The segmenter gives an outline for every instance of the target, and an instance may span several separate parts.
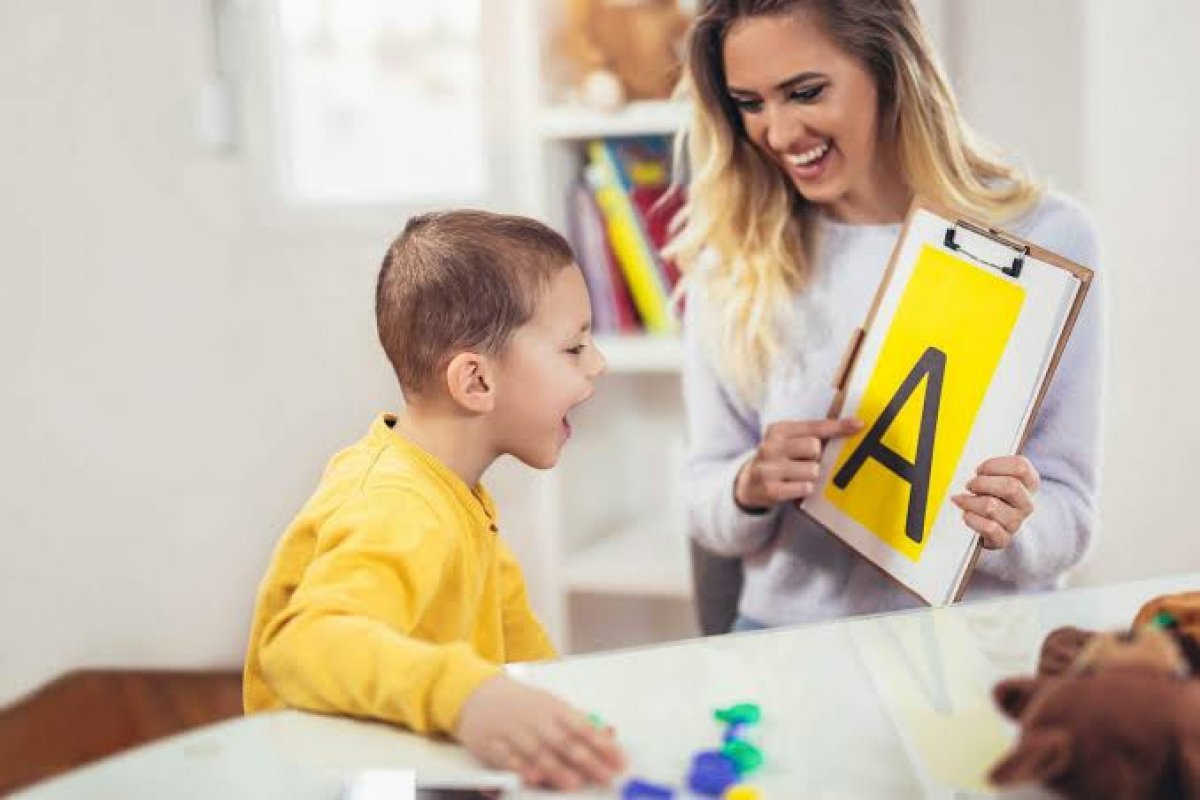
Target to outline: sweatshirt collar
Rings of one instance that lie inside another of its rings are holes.
[[[371,438],[395,447],[412,458],[440,483],[446,487],[464,507],[468,509],[479,524],[494,533],[498,532],[494,501],[481,483],[472,488],[438,458],[420,446],[395,431],[396,414],[381,414],[372,425]]]

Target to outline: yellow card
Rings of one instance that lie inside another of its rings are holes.
[[[824,493],[827,500],[897,551],[916,563],[920,558],[992,378],[1024,303],[1025,292],[1019,285],[927,244],[922,250],[901,298],[855,416],[865,422],[864,432],[846,440]]]

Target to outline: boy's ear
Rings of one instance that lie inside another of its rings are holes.
[[[459,353],[452,358],[446,368],[445,375],[448,390],[453,400],[465,410],[476,413],[487,413],[494,409],[495,401],[495,371],[490,359],[478,353],[466,351]]]

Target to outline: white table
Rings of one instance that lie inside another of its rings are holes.
[[[1187,576],[850,620],[835,623],[716,637],[518,667],[521,678],[556,692],[615,725],[631,759],[631,774],[682,787],[692,752],[716,746],[721,733],[711,710],[747,700],[761,704],[765,717],[754,733],[768,760],[751,781],[771,800],[855,798],[988,797],[978,779],[1012,739],[1013,729],[993,710],[988,690],[999,677],[1033,670],[1042,637],[1053,628],[1068,624],[1101,629],[1127,626],[1141,603],[1162,593],[1200,589],[1200,573]],[[223,798],[335,800],[346,778],[368,767],[410,767],[423,776],[460,775],[479,769],[465,750],[384,726],[288,711],[230,721],[131,751],[27,790],[22,800],[162,798],[208,800]],[[580,798],[614,797],[614,791],[575,794]],[[527,791],[521,797],[549,797],[550,793]],[[1040,793],[1026,792],[1003,796],[1039,797]]]

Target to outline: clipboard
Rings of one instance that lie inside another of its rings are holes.
[[[1092,270],[1016,236],[942,209],[918,197],[913,201],[864,324],[852,336],[835,377],[830,416],[857,415],[865,422],[864,430],[852,437],[830,441],[823,452],[819,482],[799,507],[817,523],[926,605],[945,605],[961,599],[982,547],[949,498],[962,490],[983,459],[1022,451],[1092,283]]]

